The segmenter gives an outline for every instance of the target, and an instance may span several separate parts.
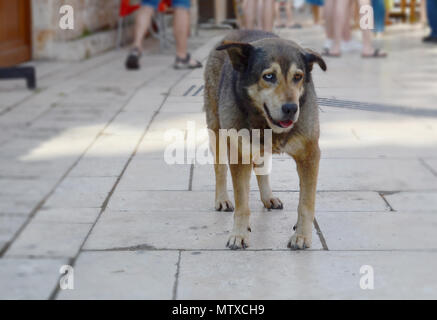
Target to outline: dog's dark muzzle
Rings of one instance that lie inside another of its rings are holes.
[[[287,103],[282,106],[282,111],[284,116],[282,121],[279,121],[279,125],[284,128],[288,128],[292,125],[295,118],[295,116],[298,111],[298,105],[294,103]]]
[[[293,119],[298,110],[298,108],[297,104],[293,103],[289,103],[291,104],[284,104],[282,107],[282,111],[284,115],[284,118],[289,119]]]
[[[270,113],[269,110],[265,104],[264,108],[271,122],[277,126],[284,128],[288,128],[292,126],[294,122],[295,116],[298,110],[298,108],[297,104],[284,104],[282,107],[282,111],[283,115],[282,120],[278,121],[274,119],[273,118]]]

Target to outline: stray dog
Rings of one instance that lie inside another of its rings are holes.
[[[220,129],[250,130],[257,129],[271,129],[272,153],[287,153],[295,160],[300,181],[300,198],[298,208],[298,219],[288,245],[289,249],[305,249],[311,246],[320,151],[318,144],[319,136],[319,121],[317,100],[311,74],[315,62],[326,72],[326,64],[319,54],[309,49],[304,49],[292,41],[284,40],[271,33],[259,31],[235,31],[228,35],[210,54],[205,71],[205,86],[204,107],[209,131],[215,133],[215,145],[213,151],[215,160],[214,165],[216,181],[215,206],[216,210],[233,211],[234,207],[227,194],[227,164],[218,162],[219,147],[218,138]],[[248,245],[248,236],[250,231],[249,220],[250,215],[249,202],[250,181],[252,169],[256,168],[256,162],[240,163],[241,144],[238,144],[239,159],[238,163],[229,163],[232,178],[235,202],[234,225],[226,246],[231,249],[245,249]],[[256,175],[263,205],[269,209],[283,209],[283,204],[279,199],[273,196],[268,175]]]

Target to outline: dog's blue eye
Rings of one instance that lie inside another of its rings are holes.
[[[263,77],[264,80],[270,82],[274,82],[276,81],[276,77],[275,74],[271,73],[267,74],[266,73]]]

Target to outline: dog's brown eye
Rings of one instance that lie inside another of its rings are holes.
[[[263,74],[263,79],[268,82],[272,82],[272,83],[276,82],[276,75],[273,73],[269,73],[264,75]]]
[[[297,82],[301,80],[303,77],[303,75],[301,74],[295,74],[293,78],[293,80]]]

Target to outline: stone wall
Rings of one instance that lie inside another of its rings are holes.
[[[115,45],[117,21],[118,23],[119,0],[32,0],[32,27],[33,49],[33,59],[79,60],[109,49]],[[59,12],[61,6],[66,4],[71,5],[74,10],[74,30],[62,30],[59,26],[59,22],[62,15]]]

